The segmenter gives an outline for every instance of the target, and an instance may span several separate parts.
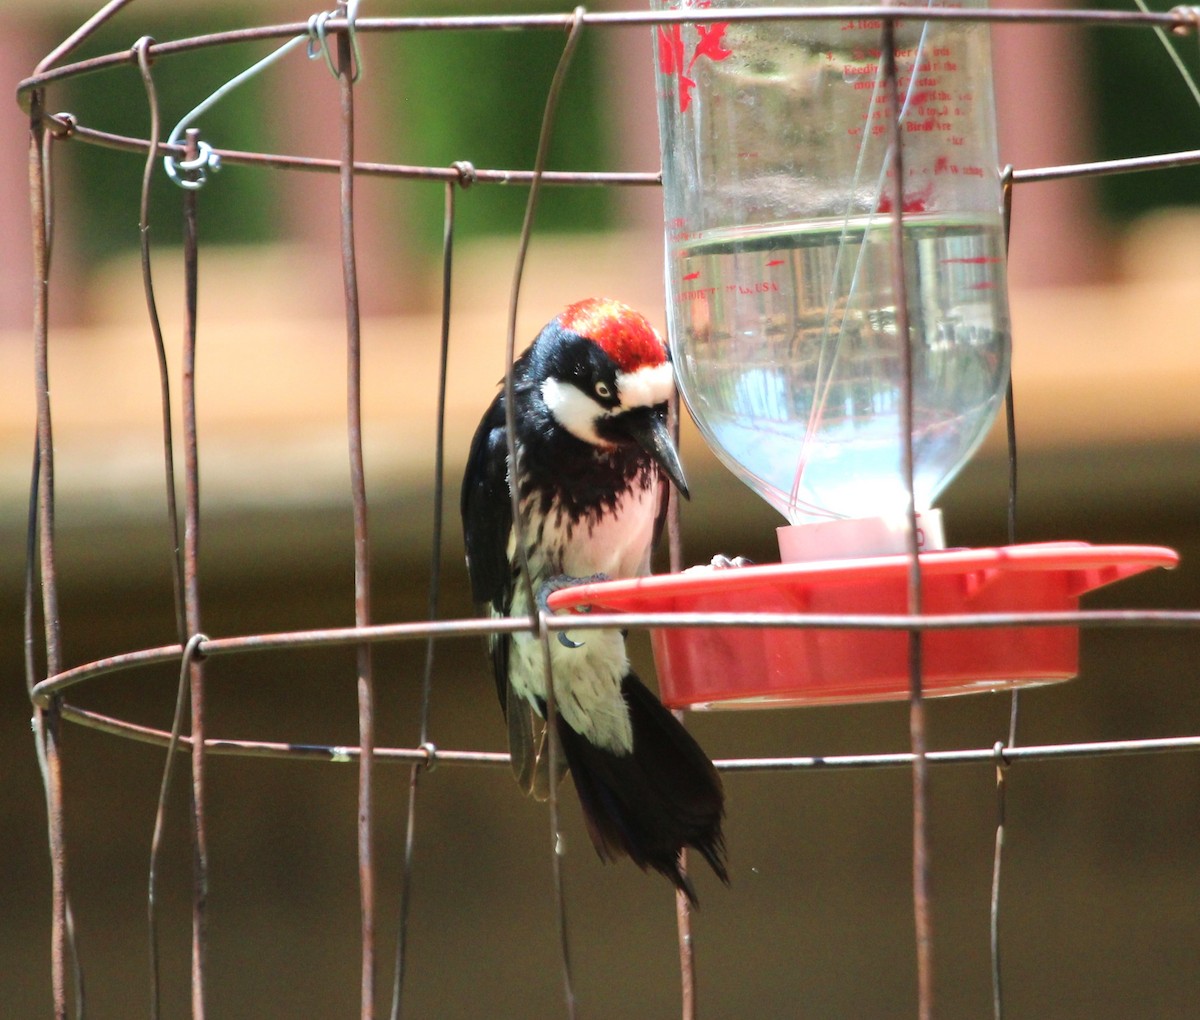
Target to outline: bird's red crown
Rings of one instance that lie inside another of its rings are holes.
[[[619,301],[609,298],[589,298],[568,306],[558,318],[562,326],[596,342],[613,361],[621,372],[630,373],[644,367],[663,364],[667,357],[666,348],[657,332],[643,315]]]

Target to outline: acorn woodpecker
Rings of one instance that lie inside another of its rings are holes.
[[[671,482],[687,496],[681,464],[666,424],[667,402],[675,387],[667,348],[645,317],[611,298],[574,303],[548,324],[513,366],[518,502],[533,596],[543,604],[548,592],[578,579],[637,577],[649,573],[651,552],[662,530]],[[694,889],[677,864],[680,849],[693,846],[727,884],[722,832],[723,789],[715,768],[694,739],[630,669],[623,632],[588,630],[575,642],[562,633],[549,642],[562,765],[572,774],[592,842],[603,861],[626,855],[642,868],[656,868],[695,903]],[[503,390],[490,405],[473,438],[462,488],[461,509],[473,597],[495,616],[527,616],[531,609],[521,570],[512,510]],[[549,790],[544,645],[535,635],[522,632],[491,636],[490,653],[501,705],[505,712],[514,774],[524,792],[543,800]]]

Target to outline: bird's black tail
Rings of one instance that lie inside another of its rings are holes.
[[[709,759],[692,736],[632,672],[623,681],[622,692],[630,711],[634,750],[623,756],[590,744],[558,717],[558,732],[596,851],[606,861],[626,854],[642,868],[652,867],[664,875],[696,905],[695,890],[677,862],[680,850],[688,845],[701,853],[724,883],[728,884],[721,824],[724,798],[720,777]]]

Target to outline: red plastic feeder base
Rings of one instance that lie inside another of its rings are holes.
[[[881,701],[909,696],[908,632],[904,630],[811,628],[773,629],[710,627],[661,629],[651,632],[663,703],[678,708],[745,708]],[[549,598],[550,609],[589,608],[629,612],[743,612],[797,614],[907,614],[909,558],[904,555],[699,571],[563,588]],[[1168,548],[1144,546],[1093,546],[1079,541],[924,553],[920,556],[923,608],[928,615],[1075,611],[1081,594],[1155,567],[1175,567],[1179,555]],[[923,691],[932,697],[1063,681],[1078,671],[1078,628],[1070,626],[1008,626],[924,631],[923,645]]]

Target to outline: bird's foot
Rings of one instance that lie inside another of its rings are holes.
[[[587,577],[576,577],[564,574],[556,575],[546,580],[539,588],[535,596],[538,607],[543,612],[547,614],[551,612],[548,605],[548,600],[551,594],[564,588],[607,581],[609,577],[601,572]],[[576,642],[570,639],[566,631],[558,631],[557,638],[559,643],[568,648],[581,648],[584,642]],[[585,607],[582,611],[588,612],[591,607]]]
[[[712,557],[710,564],[713,569],[724,569],[737,568],[754,565],[754,562],[748,558],[743,556],[728,557],[723,554],[718,553]]]

